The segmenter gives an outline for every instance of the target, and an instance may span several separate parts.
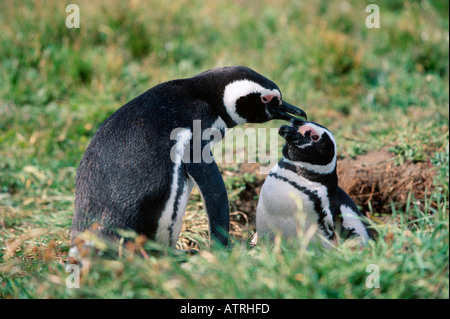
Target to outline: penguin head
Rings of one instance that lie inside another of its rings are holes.
[[[306,113],[302,110],[282,100],[282,95],[280,90],[275,83],[247,67],[239,66],[229,67],[213,69],[202,73],[208,76],[213,85],[223,87],[222,98],[222,109],[226,112],[219,112],[230,118],[237,125],[245,123],[260,123],[275,119],[280,119],[288,121],[293,121],[298,119],[294,116],[304,117],[306,120]],[[222,80],[219,82],[216,80],[218,77]]]
[[[319,174],[329,174],[335,171],[336,165],[336,143],[333,134],[326,128],[316,123],[303,121],[298,121],[291,126],[284,125],[279,129],[279,133],[286,141],[283,151],[283,155],[285,159],[295,165]]]

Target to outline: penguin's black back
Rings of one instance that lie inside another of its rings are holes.
[[[94,223],[99,224],[98,231],[108,236],[113,235],[116,229],[131,229],[146,236],[150,239],[154,239],[161,214],[170,195],[174,166],[170,156],[170,151],[177,141],[171,139],[171,134],[175,128],[189,128],[192,133],[194,120],[201,120],[202,129],[209,128],[219,118],[229,127],[236,125],[228,113],[223,103],[225,85],[235,81],[245,79],[261,84],[265,88],[278,88],[274,83],[248,68],[239,66],[213,69],[187,79],[174,80],[157,85],[124,105],[105,120],[93,137],[82,159],[77,171],[75,208],[72,229],[72,240],[82,231]]]
[[[72,238],[95,222],[103,226],[99,231],[110,237],[116,228],[132,229],[153,239],[163,207],[169,196],[173,167],[169,152],[176,141],[169,138],[173,128],[192,128],[192,119],[200,118],[213,123],[215,119],[211,107],[196,95],[196,82],[189,79],[166,82],[156,86],[124,105],[103,122],[92,139],[77,170],[76,183],[75,215],[72,227]]]

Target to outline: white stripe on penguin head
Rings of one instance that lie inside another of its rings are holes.
[[[281,102],[281,94],[279,90],[275,89],[270,90],[261,86],[257,83],[250,80],[244,79],[246,80],[238,80],[231,83],[226,86],[224,91],[223,102],[228,114],[237,125],[242,124],[247,121],[239,115],[236,110],[236,101],[241,97],[246,96],[252,93],[261,93],[261,95],[276,95]]]

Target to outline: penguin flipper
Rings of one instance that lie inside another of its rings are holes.
[[[212,240],[220,243],[225,246],[228,246],[229,220],[229,209],[227,193],[223,179],[216,162],[207,163],[203,161],[200,163],[192,163],[186,164],[186,170],[191,179],[193,179],[201,194],[204,205],[209,221],[210,235]]]
[[[366,217],[362,214],[348,194],[339,187],[337,193],[340,202],[338,206],[343,220],[343,228],[347,230],[350,234],[353,233],[359,236],[366,242],[370,239],[374,239],[373,234],[366,221]]]

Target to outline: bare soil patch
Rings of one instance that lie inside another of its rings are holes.
[[[364,212],[369,211],[369,202],[370,202],[374,213],[383,214],[391,214],[391,202],[396,208],[403,209],[406,205],[409,194],[413,195],[416,200],[424,199],[426,195],[431,194],[433,187],[433,179],[435,174],[431,162],[407,162],[403,165],[399,166],[395,165],[393,156],[389,151],[383,150],[370,152],[355,159],[345,159],[338,161],[338,174],[340,186],[350,195],[357,205],[361,206]]]

